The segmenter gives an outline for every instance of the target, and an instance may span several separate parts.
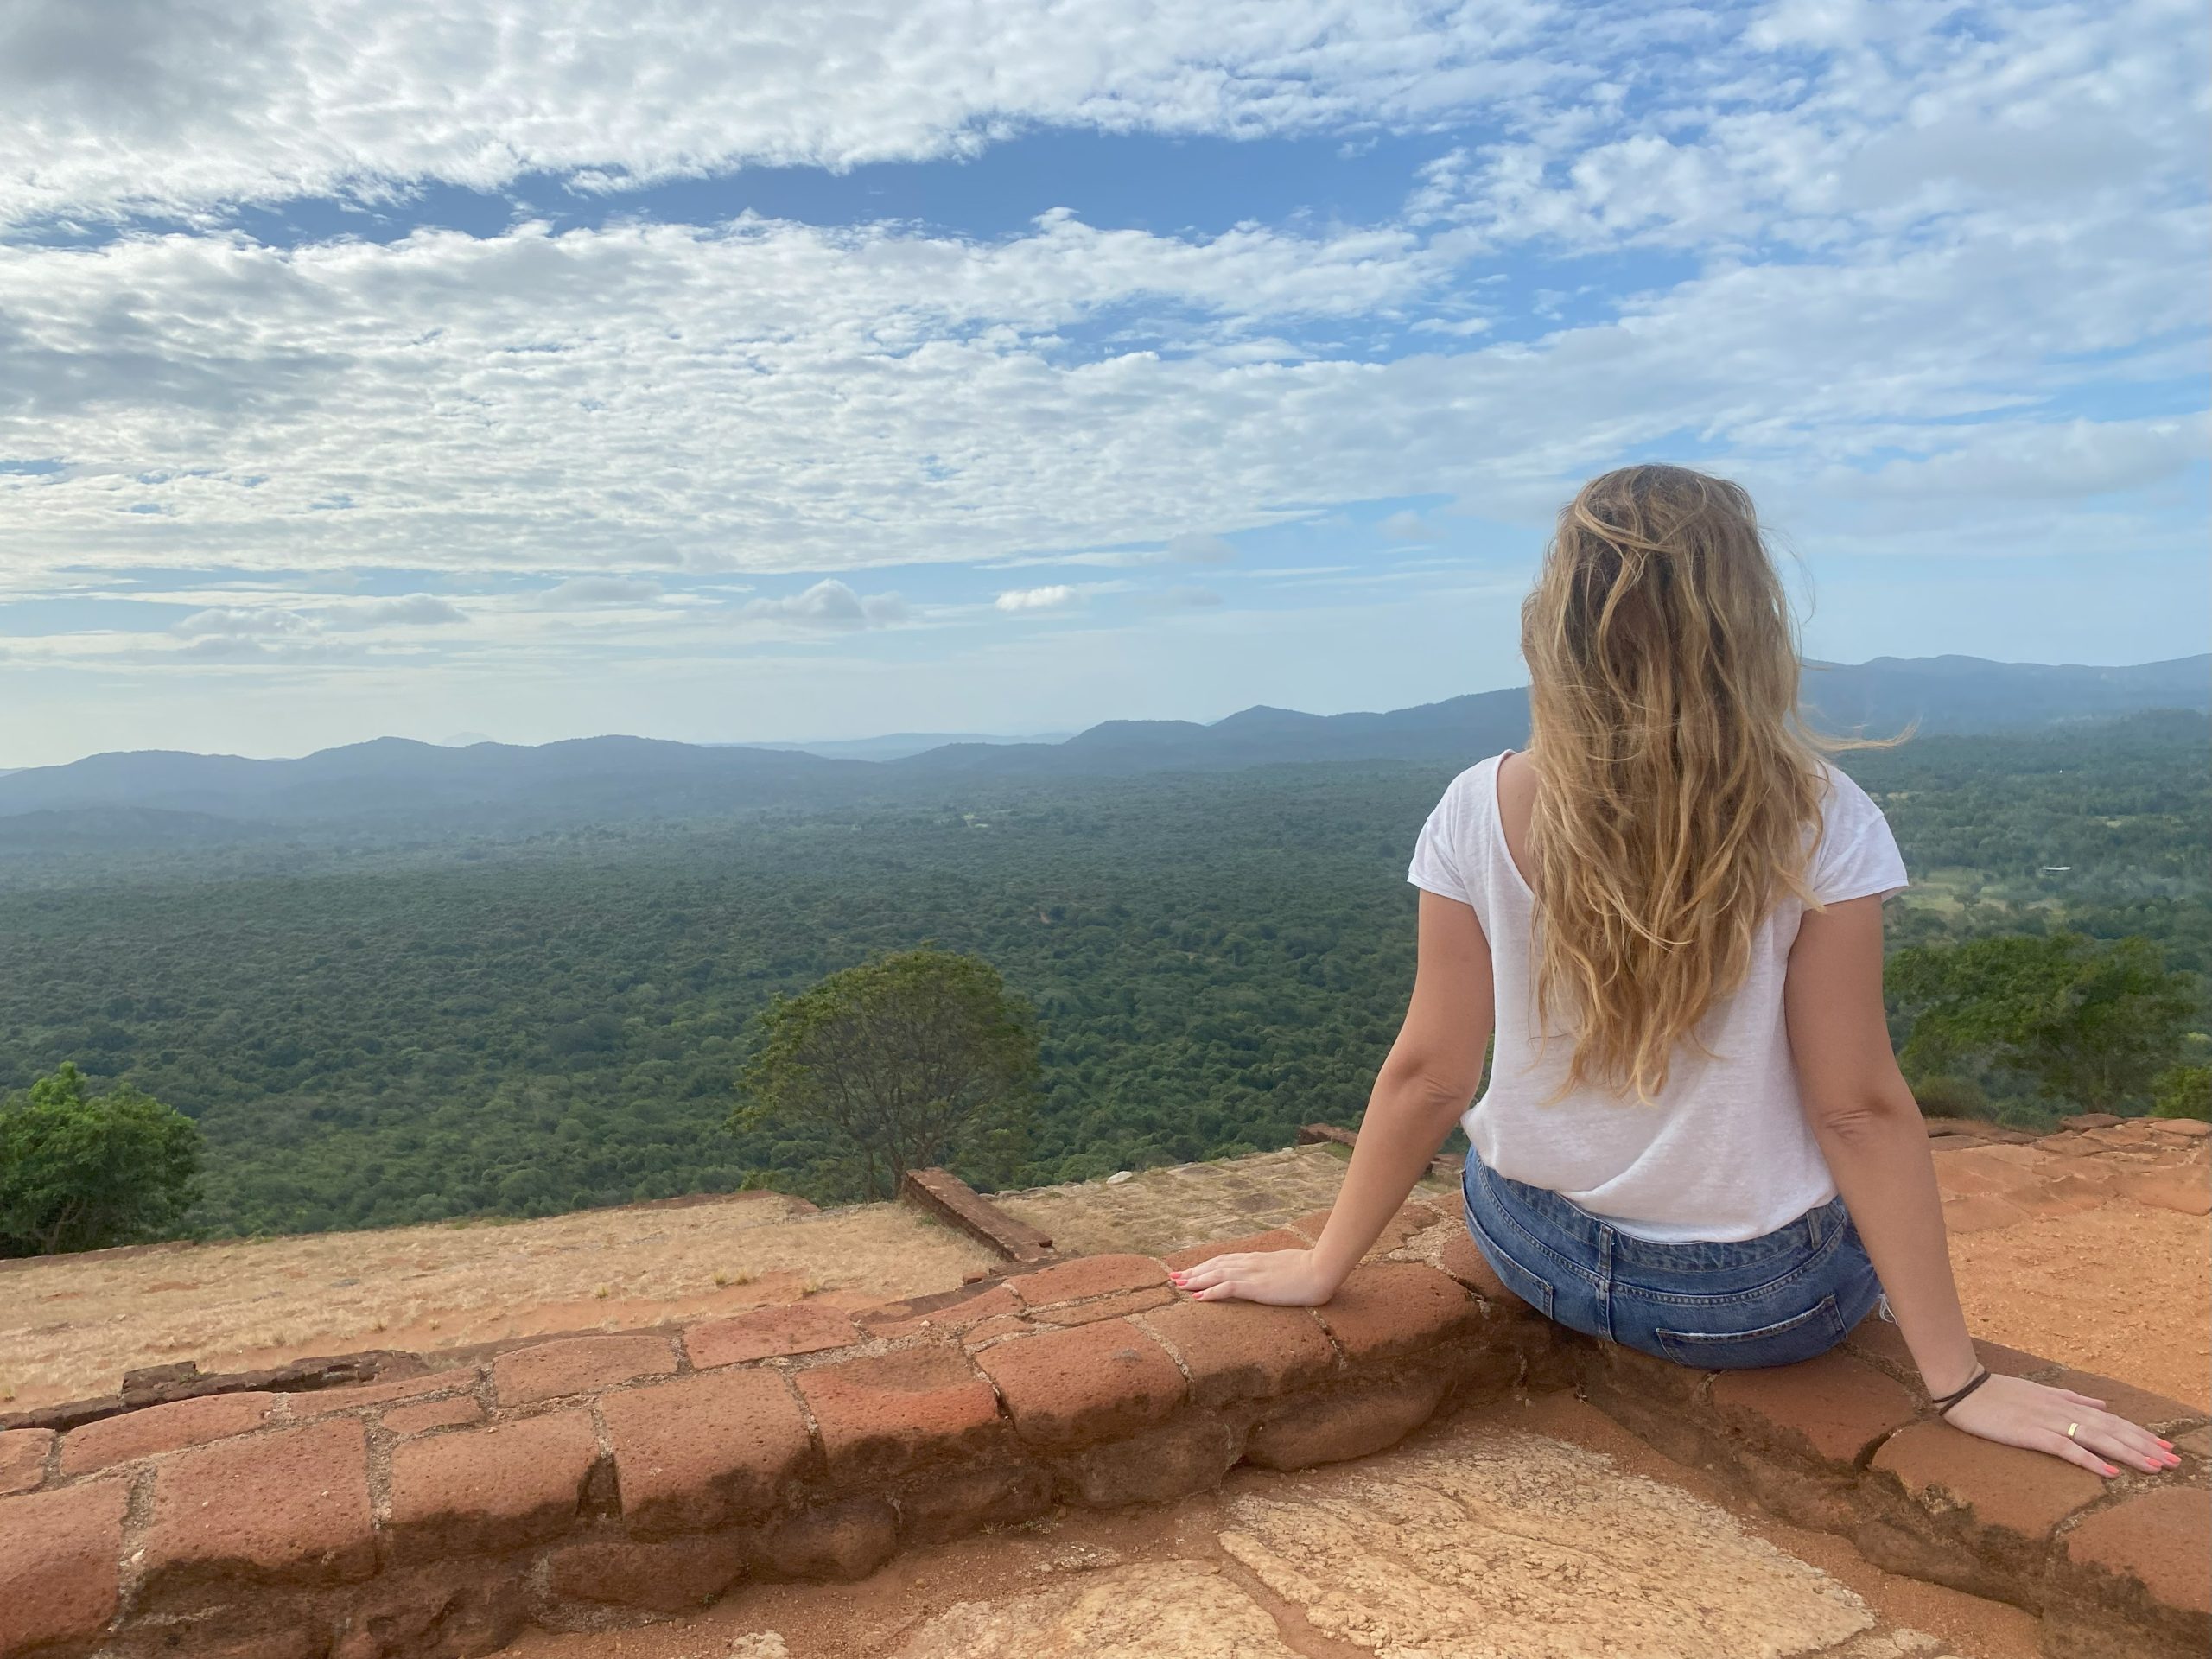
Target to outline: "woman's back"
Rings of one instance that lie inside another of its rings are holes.
[[[1420,835],[1408,879],[1473,907],[1490,944],[1495,993],[1496,1046],[1487,1089],[1461,1120],[1478,1155],[1499,1174],[1559,1193],[1635,1236],[1659,1241],[1737,1241],[1761,1236],[1834,1197],[1836,1190],[1802,1111],[1784,1024],[1782,990],[1803,902],[1784,889],[1754,931],[1741,982],[1715,1001],[1696,1030],[1701,1043],[1680,1044],[1655,1098],[1642,1103],[1600,1084],[1569,1081],[1575,1033],[1555,1017],[1549,1041],[1541,1040],[1536,1014],[1536,899],[1526,865],[1535,792],[1542,786],[1528,759],[1508,753],[1467,769],[1451,784]],[[1806,872],[1808,890],[1822,905],[1897,891],[1906,884],[1902,861],[1879,809],[1847,776],[1828,765],[1818,842]]]

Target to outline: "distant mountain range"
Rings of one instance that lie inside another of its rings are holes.
[[[468,830],[698,815],[775,804],[828,805],[873,798],[937,796],[966,780],[1053,779],[1331,761],[1465,764],[1527,740],[1528,690],[1514,687],[1395,711],[1324,716],[1256,706],[1213,722],[1109,721],[1060,741],[957,740],[933,743],[919,734],[855,741],[830,755],[798,747],[694,745],[617,735],[523,747],[481,742],[458,748],[389,737],[278,761],[162,751],[103,753],[67,765],[0,773],[0,849],[208,842],[235,827],[356,823]],[[2013,732],[2154,709],[2212,709],[2212,655],[2121,668],[2004,664],[1958,656],[1811,666],[1805,700],[1816,722],[1830,729],[1891,733],[1915,721],[1929,733]]]

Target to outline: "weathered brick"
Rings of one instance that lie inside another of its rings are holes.
[[[494,1652],[512,1642],[527,1622],[527,1579],[519,1572],[486,1572],[481,1561],[464,1560],[388,1570],[347,1597],[347,1629],[330,1650],[330,1659],[466,1659]]]
[[[1395,1443],[1434,1414],[1445,1393],[1447,1380],[1439,1374],[1421,1373],[1350,1390],[1309,1396],[1292,1402],[1252,1427],[1243,1449],[1246,1460],[1262,1468],[1288,1471],[1367,1455]]]
[[[2060,1119],[2060,1128],[2066,1131],[2080,1132],[2117,1126],[2122,1120],[2117,1116],[2110,1113],[2096,1112],[2064,1116]]]
[[[433,1428],[467,1425],[481,1421],[484,1414],[481,1406],[474,1396],[463,1395],[446,1399],[409,1402],[389,1408],[380,1414],[381,1426],[401,1438],[420,1433]]]
[[[1185,1378],[1166,1353],[1152,1338],[1122,1320],[1051,1332],[994,1345],[976,1355],[976,1362],[992,1378],[1023,1441],[1037,1446],[1057,1446],[1125,1434],[1160,1420],[1185,1395]]]
[[[1079,1503],[1092,1508],[1116,1507],[1136,1503],[1166,1503],[1217,1485],[1241,1455],[1241,1442],[1226,1421],[1211,1413],[1185,1414],[1133,1438],[1080,1448],[1058,1460],[1063,1475]]]
[[[163,1581],[230,1576],[305,1585],[353,1581],[369,1577],[376,1566],[370,1515],[365,1428],[358,1419],[332,1418],[324,1421],[191,1451],[160,1468],[145,1554],[149,1579]]]
[[[1530,1306],[1507,1287],[1464,1228],[1446,1242],[1438,1258],[1441,1269],[1485,1302],[1497,1313],[1541,1317],[1540,1311]]]
[[[891,1555],[897,1544],[897,1514],[880,1498],[863,1496],[813,1506],[774,1526],[764,1542],[764,1567],[777,1576],[791,1579],[851,1582],[865,1577]]]
[[[1326,1377],[1336,1368],[1336,1351],[1309,1309],[1241,1301],[1182,1301],[1146,1314],[1145,1323],[1173,1347],[1189,1372],[1193,1401],[1207,1409],[1236,1399],[1270,1397],[1310,1386]]]
[[[1875,1454],[1871,1466],[1891,1474],[1921,1510],[1955,1518],[1971,1539],[1993,1529],[2035,1548],[2047,1541],[2059,1522],[2095,1498],[2105,1488],[2101,1477],[2049,1455],[1986,1440],[1936,1421],[1923,1421],[1898,1431]]]
[[[1311,1248],[1309,1239],[1281,1228],[1255,1234],[1192,1245],[1160,1258],[1168,1268],[1181,1272],[1224,1254],[1262,1253]]]
[[[26,1492],[36,1488],[43,1480],[47,1459],[56,1438],[54,1431],[44,1429],[0,1430],[0,1497]]]
[[[599,1452],[588,1413],[569,1409],[468,1432],[402,1443],[392,1453],[389,1541],[394,1561],[417,1564],[466,1554],[504,1552],[556,1535],[573,1523]]]
[[[1005,1281],[1027,1307],[1034,1308],[1112,1292],[1139,1289],[1167,1282],[1166,1269],[1155,1257],[1128,1254],[1112,1254],[1082,1257]]]
[[[264,1425],[277,1411],[280,1395],[262,1392],[212,1395],[142,1408],[86,1424],[63,1436],[59,1471],[66,1478],[130,1460],[248,1433]]]
[[[774,1506],[812,1459],[811,1441],[785,1378],[773,1371],[724,1370],[690,1376],[608,1395],[601,1408],[614,1446],[624,1512],[641,1537],[709,1530],[757,1515]]]
[[[2202,1488],[2166,1487],[2139,1493],[2090,1516],[2063,1536],[2062,1554],[2069,1565],[2101,1573],[2122,1584],[2133,1579],[2153,1605],[2200,1620],[2212,1616],[2212,1493]]]
[[[1146,1288],[1112,1294],[1090,1301],[1064,1305],[1042,1311],[1033,1316],[1040,1324],[1063,1327],[1088,1324],[1164,1306],[1177,1300],[1176,1292],[1171,1286],[1162,1285]]]
[[[656,1334],[580,1336],[535,1344],[501,1354],[493,1363],[493,1374],[498,1403],[507,1407],[600,1390],[638,1377],[674,1373],[677,1365],[669,1341]]]
[[[1022,1303],[1002,1281],[952,1304],[925,1313],[933,1325],[948,1330],[966,1329],[992,1318],[1020,1314],[1024,1311]]]
[[[449,1369],[409,1377],[315,1391],[291,1396],[290,1414],[295,1421],[304,1421],[329,1413],[474,1389],[480,1375],[474,1367]]]
[[[959,1338],[966,1348],[971,1351],[1000,1338],[1032,1333],[1040,1328],[1025,1317],[1018,1315],[1001,1315],[976,1323],[959,1333]]]
[[[1021,1461],[1003,1464],[949,1467],[908,1483],[897,1499],[901,1524],[909,1541],[918,1545],[938,1542],[988,1527],[1015,1524],[1046,1513],[1052,1508],[1053,1484],[1050,1471],[1037,1462]]]
[[[778,1356],[831,1350],[854,1344],[862,1338],[850,1315],[841,1310],[803,1300],[793,1304],[759,1308],[735,1316],[691,1325],[683,1331],[684,1346],[694,1367],[702,1370]]]
[[[1765,1452],[1830,1471],[1847,1470],[1889,1435],[1916,1420],[1919,1403],[1909,1390],[1884,1373],[1844,1354],[1832,1352],[1801,1363],[1783,1367],[1721,1372],[1713,1380],[1710,1398],[1725,1422]]]
[[[548,1585],[556,1599],[639,1608],[674,1614],[711,1604],[743,1575],[746,1565],[746,1540],[743,1534],[733,1532],[652,1543],[608,1538],[570,1544],[552,1553]]]
[[[849,1486],[888,1478],[929,1463],[984,1455],[1006,1445],[1006,1426],[991,1386],[957,1346],[935,1343],[810,1369],[798,1376],[798,1385],[819,1430],[829,1471],[833,1478]]]
[[[1466,1290],[1448,1275],[1419,1262],[1368,1262],[1354,1268],[1331,1299],[1316,1311],[1348,1358],[1360,1360],[1403,1353],[1470,1334],[1477,1324],[1478,1309]]]
[[[0,1500],[0,1653],[16,1654],[50,1643],[86,1643],[105,1630],[118,1605],[118,1563],[127,1497],[125,1482],[111,1479]]]

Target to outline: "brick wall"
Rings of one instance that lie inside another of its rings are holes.
[[[67,1429],[0,1432],[0,1659],[222,1655],[224,1659],[377,1659],[491,1652],[530,1625],[586,1629],[707,1604],[742,1579],[858,1579],[898,1549],[1038,1515],[1055,1503],[1100,1506],[1168,1500],[1213,1484],[1237,1461],[1289,1470],[1379,1451],[1442,1408],[1573,1386],[1672,1457],[1710,1466],[1790,1520],[1840,1534],[1889,1569],[2008,1600],[2041,1614],[2049,1653],[2080,1659],[2205,1652],[2211,1541],[2202,1414],[1998,1349],[1991,1365],[2064,1378],[2171,1434],[2188,1458],[2177,1474],[2105,1482],[2050,1459],[1983,1443],[1920,1418],[1900,1351],[1872,1325],[1847,1351],[1789,1370],[1706,1376],[1560,1336],[1495,1284],[1455,1218],[1413,1202],[1327,1306],[1299,1310],[1193,1301],[1172,1288],[1166,1270],[1221,1251],[1310,1243],[1324,1217],[1167,1256],[1086,1256],[943,1295],[850,1313],[800,1304],[663,1331],[540,1340],[425,1375],[308,1392],[233,1392],[133,1409]]]

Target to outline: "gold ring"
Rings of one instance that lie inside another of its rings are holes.
[[[2065,1431],[2066,1436],[2070,1440],[2075,1439],[2078,1429],[2080,1426],[2078,1422],[2069,1422]]]

